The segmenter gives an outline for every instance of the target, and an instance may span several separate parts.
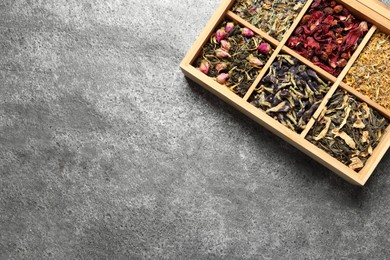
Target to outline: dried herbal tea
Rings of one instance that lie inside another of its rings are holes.
[[[320,79],[316,73],[305,65],[299,63],[297,59],[289,55],[278,55],[275,61],[271,66],[267,74],[263,77],[249,101],[255,106],[263,110],[269,115],[284,125],[297,133],[301,133],[305,128],[312,115],[317,109],[330,87],[330,83]]]
[[[390,110],[390,37],[384,33],[376,32],[372,37],[357,60],[349,71],[344,81],[352,87],[384,107]]]
[[[248,28],[242,28],[238,25],[231,22],[224,22],[216,32],[211,37],[209,42],[203,46],[202,52],[196,60],[193,65],[207,75],[214,78],[217,82],[226,86],[238,95],[242,97],[244,96],[256,78],[274,50],[270,45]]]
[[[346,91],[338,90],[331,99],[328,106],[324,109],[306,138],[317,146],[321,148],[343,163],[349,166],[353,170],[357,171],[364,167],[366,162],[381,139],[389,123],[389,121],[377,112],[370,108],[366,103],[356,100],[356,98],[348,94]]]
[[[271,36],[280,41],[282,40],[284,34],[288,30],[303,7],[307,0],[277,0],[273,1],[267,0],[238,0],[232,10],[234,12],[242,18],[261,29],[263,31],[267,33]]]
[[[333,75],[338,76],[363,38],[369,27],[368,23],[355,18],[346,8],[334,1],[324,0],[317,0],[313,2],[308,11],[303,17],[299,25],[295,30],[293,34],[288,41],[287,45],[306,58]]]

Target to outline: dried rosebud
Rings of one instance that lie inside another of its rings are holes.
[[[256,57],[251,54],[247,57],[247,59],[249,62],[251,66],[255,67],[259,67],[264,65],[265,64]]]
[[[228,22],[226,25],[225,30],[228,34],[234,27],[234,23],[232,22]]]
[[[209,73],[210,65],[208,61],[204,60],[202,60],[200,65],[198,69],[199,70],[205,74],[207,75]]]
[[[225,62],[220,62],[216,64],[215,67],[215,68],[219,74],[221,71],[228,69],[226,68],[228,68],[228,64]]]
[[[231,57],[230,56],[230,54],[225,50],[221,48],[216,50],[215,49],[215,53],[216,57],[221,58]]]
[[[227,33],[224,28],[222,28],[218,30],[216,34],[216,38],[217,42],[221,42],[221,40],[223,40],[227,35]]]
[[[344,9],[342,5],[336,5],[333,9],[333,11],[337,14],[343,11],[343,9]]]
[[[246,27],[242,29],[242,35],[245,37],[250,37],[254,36],[254,32],[248,28],[246,28]]]
[[[270,53],[271,49],[272,49],[270,44],[266,43],[261,43],[258,47],[258,51],[261,53],[266,55]]]
[[[329,7],[334,7],[338,4],[334,1],[331,1],[329,5],[331,6]]]
[[[229,51],[231,47],[231,44],[226,40],[221,40],[221,48],[227,51]]]
[[[307,24],[311,17],[311,15],[310,14],[306,14],[305,17],[304,15],[301,21],[302,26],[303,25]]]
[[[221,84],[225,84],[229,77],[229,74],[225,73],[222,73],[218,75],[216,79],[217,82]]]

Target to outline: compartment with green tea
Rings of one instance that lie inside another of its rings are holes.
[[[390,36],[381,32],[376,32],[365,47],[343,81],[382,106],[389,110],[390,110]]]
[[[255,89],[249,100],[250,103],[266,112],[270,116],[282,124],[295,132],[300,133],[305,129],[308,122],[319,106],[324,97],[330,88],[330,83],[322,80],[313,70],[302,64],[295,58],[289,55],[280,54],[273,63],[266,74]]]
[[[390,122],[384,117],[376,111],[372,109],[365,103],[358,100],[343,90],[337,90],[323,111],[306,137],[306,139],[322,149],[355,171],[362,169],[375,148],[379,143],[386,129]]]
[[[225,21],[219,26],[217,31],[211,35],[210,40],[204,45],[200,54],[193,64],[197,68],[202,72],[207,75],[214,78],[217,82],[227,87],[242,98],[244,96],[272,54],[274,50],[266,41],[249,29],[238,25],[232,22]]]
[[[267,0],[238,0],[233,7],[232,11],[242,18],[249,22],[276,39],[280,41],[282,40],[283,36],[293,23],[295,19],[303,7],[307,0],[277,0],[273,1]]]
[[[306,58],[329,73],[337,77],[346,65],[366,33],[370,26],[364,21],[351,14],[348,9],[334,1],[324,0],[315,0],[312,4],[287,42],[287,46]]]

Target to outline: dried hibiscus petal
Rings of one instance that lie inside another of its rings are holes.
[[[361,36],[367,31],[368,31],[368,26],[367,22],[363,21],[362,21],[357,28],[354,29],[350,31],[346,37],[344,37],[343,44],[345,44],[344,46],[344,50],[346,50],[350,48],[356,44]]]
[[[356,50],[358,42],[368,30],[368,26],[367,22],[359,20],[355,17],[344,7],[334,1],[322,0],[316,0],[311,6],[308,11],[303,17],[299,25],[294,32],[292,37],[288,40],[287,45],[298,53],[302,55],[333,75],[337,77],[347,63],[352,53]]]

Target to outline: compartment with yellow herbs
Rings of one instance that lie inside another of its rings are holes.
[[[385,33],[377,31],[372,37],[361,53],[356,61],[350,69],[344,80],[344,82],[383,107],[388,110],[388,114],[390,114],[390,36]]]

